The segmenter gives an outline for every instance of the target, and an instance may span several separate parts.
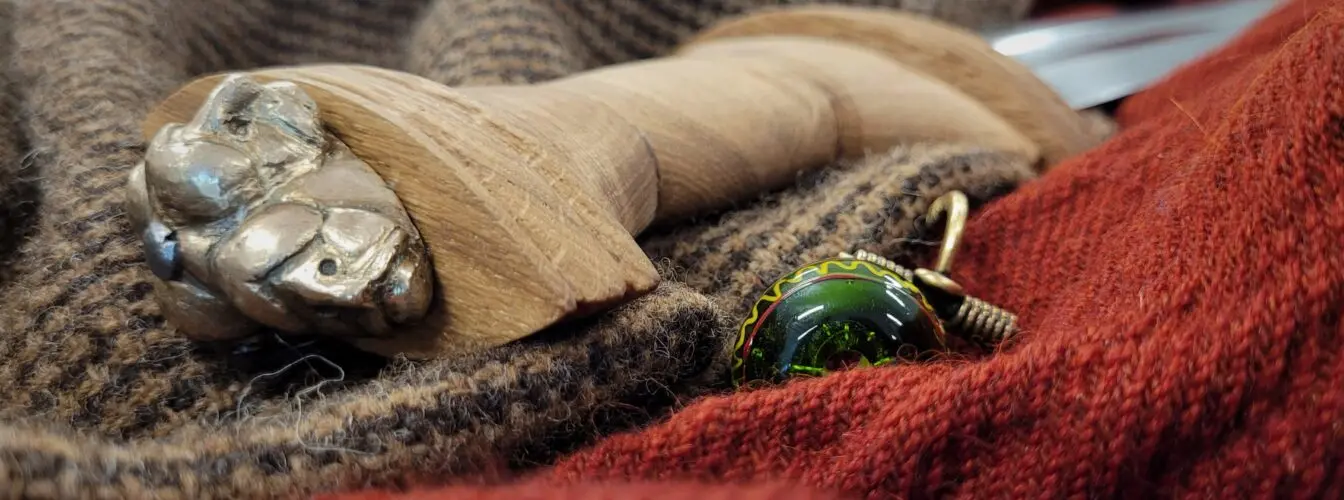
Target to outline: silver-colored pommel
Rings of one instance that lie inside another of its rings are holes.
[[[186,336],[203,341],[244,337],[264,326],[291,333],[333,335],[350,337],[387,336],[399,326],[416,323],[427,314],[434,291],[431,263],[422,240],[400,200],[376,172],[322,126],[315,101],[296,85],[288,82],[260,83],[244,75],[229,76],[212,92],[190,123],[165,125],[149,143],[144,160],[129,176],[127,210],[135,231],[142,237],[147,262],[157,279],[156,296],[166,319]]]

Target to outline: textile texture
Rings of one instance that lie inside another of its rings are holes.
[[[919,218],[932,199],[954,188],[966,191],[977,207],[1035,176],[1024,160],[971,145],[926,145],[887,152],[799,180],[798,186],[732,212],[653,231],[644,243],[668,280],[657,292],[602,316],[467,358],[421,363],[383,359],[325,342],[268,336],[247,345],[205,345],[186,342],[165,325],[152,298],[148,270],[121,206],[126,173],[144,152],[138,126],[150,107],[197,74],[281,64],[351,62],[401,69],[454,85],[540,81],[606,64],[659,55],[713,20],[776,2],[762,0],[556,1],[534,0],[345,1],[307,0],[61,0],[2,2],[7,79],[0,107],[0,205],[4,234],[0,252],[0,496],[44,498],[99,497],[268,497],[372,486],[388,487],[465,477],[501,477],[542,465],[610,433],[648,424],[705,392],[719,389],[736,322],[760,285],[809,260],[861,245],[894,257],[924,255],[926,226]],[[922,12],[972,28],[1021,18],[1030,6],[1023,0],[861,1]],[[763,485],[742,490],[758,496],[780,491]],[[663,489],[631,486],[633,496]]]
[[[1339,498],[1344,497],[1344,329],[1339,318],[1344,296],[1344,71],[1344,2],[1303,0],[1287,3],[1240,38],[1121,106],[1121,132],[1110,141],[982,208],[966,231],[967,245],[953,274],[967,286],[1024,314],[1021,341],[986,360],[859,371],[731,396],[708,397],[643,432],[618,435],[565,459],[535,481],[588,484],[637,480],[700,481],[788,480],[832,492],[870,498]],[[507,490],[461,489],[451,492],[507,495]]]

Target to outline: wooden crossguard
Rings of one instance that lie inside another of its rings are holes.
[[[450,88],[407,73],[355,65],[284,67],[251,72],[257,81],[291,80],[312,96],[327,127],[394,188],[428,246],[437,280],[436,300],[426,320],[391,337],[352,339],[361,349],[416,358],[438,357],[494,346],[532,334],[562,320],[599,311],[650,291],[660,282],[655,267],[632,238],[652,224],[723,208],[791,183],[800,172],[907,143],[968,143],[1022,155],[1046,165],[1094,145],[1079,116],[1022,66],[996,53],[975,35],[940,23],[883,9],[808,7],[764,12],[729,21],[709,29],[668,57],[607,67],[536,85]],[[143,127],[147,139],[167,123],[188,121],[224,76],[215,74],[192,82],[154,109]]]

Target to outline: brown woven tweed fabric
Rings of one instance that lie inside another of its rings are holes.
[[[657,55],[707,23],[755,6],[787,2],[759,0],[90,0],[0,1],[8,72],[0,102],[0,253],[0,497],[250,497],[298,495],[320,490],[527,468],[612,431],[646,423],[718,383],[738,316],[760,286],[804,261],[861,245],[898,257],[922,249],[920,215],[932,198],[950,189],[965,189],[977,204],[1009,190],[1033,174],[1021,160],[970,146],[928,146],[896,151],[800,180],[799,186],[734,212],[654,232],[645,244],[670,279],[659,291],[610,314],[469,358],[427,363],[386,360],[327,343],[269,337],[243,347],[196,345],[176,337],[158,315],[138,245],[127,228],[120,200],[126,171],[143,153],[137,125],[151,105],[196,74],[268,65],[313,62],[357,62],[404,69],[450,84],[538,81],[603,64]],[[970,27],[1004,22],[1025,14],[1028,0],[897,0],[852,3],[885,4],[927,13]]]

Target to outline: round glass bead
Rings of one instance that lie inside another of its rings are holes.
[[[741,327],[733,353],[732,375],[735,385],[757,380],[777,382],[796,376],[817,376],[854,367],[884,365],[900,360],[913,360],[921,354],[945,346],[945,334],[929,303],[914,284],[889,269],[867,261],[841,258],[824,260],[804,266],[773,283],[754,304]]]

